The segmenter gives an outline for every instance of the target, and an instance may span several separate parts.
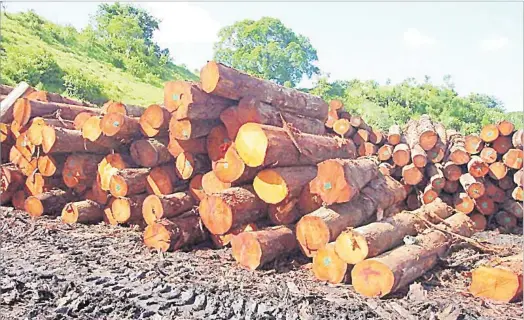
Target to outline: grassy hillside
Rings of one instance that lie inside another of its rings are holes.
[[[45,90],[56,92],[82,99],[93,100],[98,103],[102,102],[108,99],[120,100],[126,103],[146,106],[163,101],[163,82],[174,79],[197,80],[197,76],[188,70],[169,62],[163,69],[162,77],[154,76],[147,74],[141,77],[133,75],[129,67],[115,67],[115,62],[108,48],[101,46],[93,40],[90,30],[79,31],[69,26],[60,26],[47,21],[33,13],[23,13],[19,14],[3,13],[0,21],[1,49],[0,62],[2,66],[0,83],[15,85],[20,81],[27,81],[32,85]]]

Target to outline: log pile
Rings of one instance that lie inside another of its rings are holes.
[[[143,233],[143,242],[148,247],[164,251],[185,249],[208,242],[217,248],[231,245],[233,258],[243,267],[255,270],[281,257],[298,252],[312,259],[312,272],[317,279],[334,283],[352,283],[356,291],[367,296],[385,296],[410,283],[433,267],[451,243],[450,233],[468,236],[491,225],[509,232],[522,222],[523,183],[522,148],[523,130],[516,130],[508,120],[485,126],[480,134],[465,136],[434,121],[426,114],[404,126],[394,125],[385,133],[371,127],[360,116],[348,114],[340,100],[324,101],[318,97],[253,77],[212,60],[201,69],[201,82],[171,81],[164,85],[164,102],[143,108],[108,100],[101,108],[56,95],[30,89],[2,114],[1,133],[1,202],[26,211],[34,218],[44,215],[57,216],[65,223],[101,223],[137,226]],[[13,90],[0,86],[0,93],[8,98]],[[406,265],[414,271],[404,275]],[[406,243],[406,237],[412,237],[414,242]],[[471,285],[478,289],[486,283]],[[483,274],[499,274],[483,270]]]

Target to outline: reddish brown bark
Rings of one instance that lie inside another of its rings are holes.
[[[314,179],[317,174],[317,168],[313,166],[301,166],[299,167],[279,167],[260,171],[254,179],[253,184],[254,189],[260,199],[269,204],[278,204],[286,198],[291,198],[298,197],[301,191],[310,181]]]
[[[179,192],[163,196],[151,195],[144,199],[142,209],[142,214],[145,221],[148,225],[154,224],[158,220],[165,218],[170,219],[180,215],[185,212],[190,210],[196,203],[193,197],[188,192]]]
[[[164,136],[168,136],[169,122],[172,116],[167,109],[157,104],[153,104],[148,107],[140,117],[139,122],[141,129],[143,135],[147,137]]]
[[[62,210],[67,203],[71,201],[74,201],[77,197],[73,192],[69,191],[64,191],[59,189],[55,189],[36,195],[27,197],[24,202],[24,210],[29,213],[30,216],[34,218],[39,217],[43,215],[55,216],[59,216]]]
[[[204,120],[178,120],[174,117],[172,117],[169,124],[170,137],[180,140],[186,140],[199,138],[207,136],[211,131],[216,126],[220,125],[220,119]]]
[[[61,216],[62,222],[70,224],[74,223],[91,224],[98,223],[104,220],[104,215],[103,206],[93,201],[89,200],[83,200],[85,201],[71,202],[66,204],[62,211]]]
[[[168,149],[169,139],[167,138],[150,138],[148,139],[136,140],[131,144],[130,149],[130,153],[132,158],[135,163],[141,166],[146,167],[154,167],[175,160]]]
[[[147,178],[149,174],[151,169],[147,168],[130,168],[126,169],[123,169],[114,174],[111,179],[110,184],[110,193],[115,197],[123,197],[131,195],[139,194],[145,192],[147,188]]]
[[[202,110],[207,110],[208,115],[206,119],[216,119],[221,112],[217,110],[222,110],[235,103],[234,101],[220,97],[216,95],[205,93],[199,83],[178,80],[166,82],[164,86],[164,105],[170,113],[176,113],[177,109],[181,109],[180,116],[186,115],[193,116],[195,112],[201,116]]]

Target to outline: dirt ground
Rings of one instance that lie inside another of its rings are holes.
[[[129,228],[100,225],[64,225],[56,218],[43,218],[33,222],[24,213],[0,206],[0,319],[251,319],[426,319],[445,320],[468,319],[522,319],[522,304],[496,304],[471,297],[467,292],[468,271],[487,256],[467,245],[456,245],[433,271],[420,279],[417,283],[387,299],[367,299],[356,294],[350,285],[332,286],[315,280],[309,269],[309,261],[299,254],[281,259],[256,272],[247,271],[238,266],[230,255],[230,249],[213,249],[207,244],[188,252],[161,253],[147,249],[142,245],[140,231]],[[489,231],[476,236],[505,247],[505,252],[515,251],[522,246],[522,237],[518,235],[504,235]]]

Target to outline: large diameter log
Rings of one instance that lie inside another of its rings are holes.
[[[415,238],[415,244],[407,244],[385,253],[374,258],[367,259],[356,264],[351,272],[352,284],[357,293],[369,297],[382,297],[394,292],[403,287],[411,283],[431,269],[438,263],[439,259],[448,249],[451,244],[452,236],[448,233],[437,230],[428,230],[429,232],[421,234]],[[445,229],[460,235],[468,237],[472,235],[474,231],[472,221],[467,215],[461,214],[456,214],[446,219],[444,223],[439,224],[440,228]]]
[[[402,167],[402,176],[405,183],[409,185],[416,185],[422,182],[422,181],[424,177],[424,171],[417,167],[412,163]]]
[[[110,186],[109,192],[115,197],[124,197],[130,195],[139,194],[145,192],[147,189],[147,179],[151,169],[147,168],[130,168],[126,169],[122,169],[111,177]]]
[[[211,170],[211,166],[209,158],[205,155],[201,154],[193,154],[186,152],[184,152],[177,157],[175,166],[177,175],[180,179],[185,180],[191,179],[193,177],[197,174],[203,173],[207,172]]]
[[[188,192],[178,192],[171,194],[162,196],[150,195],[143,201],[142,210],[142,214],[145,221],[148,225],[150,225],[161,219],[166,218],[168,219],[173,218],[191,209],[196,203],[193,197]]]
[[[484,142],[480,137],[479,135],[475,134],[471,134],[464,137],[465,141],[465,149],[468,153],[472,155],[477,154],[483,150],[484,146]]]
[[[177,140],[176,138],[172,137],[170,132],[170,135],[168,149],[173,157],[177,157],[184,152],[188,152],[194,154],[203,154],[207,153],[206,137],[199,138],[195,139],[183,140]]]
[[[323,124],[327,118],[329,107],[327,103],[319,97],[301,92],[297,90],[280,86],[271,81],[259,79],[237,70],[211,60],[202,69],[200,73],[200,77],[202,84],[202,88],[205,92],[214,94],[234,100],[239,100],[244,97],[249,96],[254,96],[264,102],[274,106],[286,112],[321,120]]]
[[[495,180],[499,180],[499,181],[506,177],[508,172],[508,167],[502,162],[495,162],[491,164],[490,163],[488,170],[489,177],[490,177]]]
[[[344,283],[349,282],[350,278],[349,272],[352,266],[348,266],[348,264],[339,257],[335,250],[335,243],[331,242],[319,250],[313,258],[312,265],[312,270],[315,277],[321,281],[327,281],[333,284]]]
[[[480,136],[483,141],[489,143],[495,141],[498,137],[500,133],[496,125],[494,124],[488,124],[483,127],[480,133]]]
[[[367,185],[352,201],[320,208],[315,211],[304,216],[300,219],[296,226],[296,235],[302,251],[306,256],[311,257],[315,255],[317,251],[328,243],[334,241],[342,231],[349,227],[357,227],[373,219],[373,215],[378,211],[380,212],[405,199],[407,195],[404,187],[397,181],[390,177],[378,176]]]
[[[462,165],[468,163],[470,159],[470,155],[466,150],[464,136],[458,132],[454,130],[447,130],[447,134],[449,143],[448,142],[447,157],[446,161],[451,161],[458,165]]]
[[[43,140],[42,143],[42,149],[45,154],[54,153],[62,153],[85,152],[103,154],[108,154],[111,150],[120,148],[120,144],[115,140],[103,140],[108,143],[100,144],[98,140],[94,142],[84,139],[80,131],[61,128],[55,128],[47,126],[42,131]]]
[[[467,166],[468,170],[468,171],[473,177],[478,178],[484,177],[489,171],[489,167],[480,157],[476,156],[472,156],[470,161],[469,161]]]
[[[168,135],[169,122],[171,118],[171,115],[167,109],[157,104],[153,104],[146,108],[144,112],[140,117],[139,122],[141,129],[143,135],[147,137],[164,136]]]
[[[241,265],[250,270],[254,270],[282,256],[292,253],[298,249],[298,244],[295,236],[293,230],[286,226],[271,227],[261,230],[241,233],[233,237],[231,241],[232,251],[233,258]]]
[[[522,296],[523,288],[522,284],[524,280],[522,271],[523,257],[523,253],[516,254],[518,255],[494,259],[479,267],[472,271],[471,276],[471,283],[469,288],[469,292],[476,297],[485,298],[506,303],[516,301],[522,300]]]
[[[103,159],[103,155],[75,153],[68,156],[64,165],[62,172],[62,178],[67,187],[73,188],[79,185],[83,185],[87,186],[92,184],[92,183],[96,178],[97,169],[97,165]]]
[[[441,219],[445,219],[453,214],[453,210],[438,198],[434,201],[424,205],[419,209],[409,212],[403,212],[379,222],[374,222],[367,225],[343,232],[337,238],[335,244],[335,251],[342,260],[349,264],[356,264],[368,258],[376,256],[396,247],[401,244],[405,236],[415,236],[427,227],[426,220],[435,223],[439,223]]]
[[[147,194],[138,194],[136,195],[132,195],[128,197],[120,197],[115,199],[111,204],[111,208],[114,217],[117,223],[133,225],[144,225],[144,218],[142,214],[142,209],[144,201],[148,196]]]
[[[314,165],[322,161],[335,158],[346,159],[356,158],[356,148],[352,141],[333,137],[321,136],[299,133],[292,133],[284,129],[270,126],[261,125],[253,123],[247,123],[241,127],[235,140],[235,144],[237,152],[247,166],[254,167],[262,166],[278,163],[279,166]]]
[[[178,120],[174,117],[172,117],[169,124],[170,137],[180,140],[186,140],[200,138],[208,135],[214,127],[220,125],[220,119],[204,120]]]
[[[120,140],[128,141],[132,139],[141,135],[140,127],[139,118],[127,116],[120,113],[111,113],[105,114],[100,122],[100,127],[104,135]]]
[[[393,160],[393,161],[398,167],[402,167],[410,163],[411,159],[411,153],[410,149],[408,145],[404,143],[400,143],[395,146],[392,156]]]
[[[508,150],[512,148],[512,142],[510,137],[500,135],[496,140],[491,143],[492,148],[499,154],[505,154]]]
[[[234,104],[236,102],[203,92],[197,84],[189,84],[193,87],[191,89],[187,88],[186,91],[192,91],[192,97],[187,97],[182,92],[182,101],[174,114],[178,120],[186,119],[191,120],[205,120],[218,119],[222,111]],[[193,102],[188,100],[193,97]]]
[[[420,118],[418,122],[417,129],[418,144],[426,151],[430,150],[434,147],[437,142],[438,136],[436,132],[435,127],[429,115],[423,114]]]
[[[428,158],[427,154],[423,148],[418,144],[414,145],[411,149],[411,154],[412,162],[416,167],[420,168],[424,168],[428,162]]]
[[[488,216],[494,214],[497,210],[498,209],[497,205],[493,200],[493,199],[485,195],[481,197],[476,199],[475,200],[475,207],[477,211],[486,216]]]
[[[61,214],[62,210],[67,203],[74,200],[77,196],[71,191],[64,191],[59,189],[55,189],[36,195],[27,197],[24,202],[24,210],[29,213],[30,217],[39,217],[43,215],[55,216],[59,216]]]
[[[62,211],[61,216],[61,220],[65,223],[71,224],[75,223],[90,224],[94,224],[103,221],[104,215],[103,206],[93,201],[89,200],[83,200],[85,201],[71,202],[66,204]]]
[[[333,127],[332,130],[336,133],[345,138],[349,138],[353,136],[357,133],[357,129],[351,125],[350,121],[347,119],[343,118],[337,120],[333,123]]]
[[[231,187],[233,185],[230,183],[225,183],[218,179],[213,171],[210,171],[203,175],[201,183],[203,189],[205,193],[209,195],[223,191]]]
[[[69,120],[73,121],[78,114],[87,111],[99,115],[101,114],[101,109],[65,104],[32,100],[26,98],[22,98],[17,100],[13,108],[13,113],[14,119],[20,127],[25,126],[31,118],[48,116],[54,114],[57,118],[61,118],[65,120]]]
[[[224,234],[228,232],[233,228],[246,223],[254,222],[267,215],[267,204],[259,198],[251,187],[233,187],[221,192],[207,197],[200,202],[199,208],[199,212],[203,222],[207,229],[213,234]]]
[[[159,249],[165,252],[178,250],[204,241],[208,238],[208,234],[202,225],[201,218],[193,211],[189,211],[184,214],[170,220],[164,219],[146,227],[143,236],[145,245],[150,248]]]
[[[269,204],[276,204],[282,201],[287,197],[298,197],[303,187],[311,181],[317,174],[317,168],[313,166],[301,166],[297,167],[283,167],[261,170],[254,179],[253,184],[254,189],[260,199]]]
[[[494,163],[497,159],[497,154],[496,150],[490,147],[484,147],[480,153],[480,157],[485,163],[489,164]]]
[[[389,129],[387,140],[390,145],[395,146],[401,142],[401,135],[402,133],[399,125],[392,125]]]
[[[375,158],[360,158],[355,160],[347,159],[343,160],[339,159],[326,160],[318,164],[318,171],[317,176],[310,182],[310,188],[313,193],[319,194],[323,201],[328,205],[335,203],[342,203],[347,202],[354,198],[363,187],[372,180],[378,176],[378,164]]]
[[[103,105],[101,109],[103,114],[115,113],[119,113],[126,116],[134,117],[138,117],[142,116],[145,111],[144,107],[126,104],[118,101],[109,100]]]
[[[299,130],[301,132],[320,135],[325,134],[325,127],[323,122],[319,119],[306,117],[281,111],[278,108],[263,102],[253,96],[249,96],[241,99],[239,102],[237,113],[238,120],[241,125],[250,122],[280,127],[284,125],[283,120],[294,128]]]
[[[513,134],[512,139],[512,143],[514,148],[521,149],[523,148],[524,134],[524,129],[519,129]]]
[[[164,84],[164,105],[170,113],[174,113],[180,108],[187,110],[191,109],[195,106],[206,106],[211,110],[220,109],[234,104],[234,101],[215,95],[209,94],[202,89],[199,83],[178,80],[176,81],[169,81]],[[182,113],[186,113],[189,111],[185,111]]]
[[[517,170],[521,169],[523,166],[523,150],[521,149],[510,149],[504,154],[503,159],[504,164],[508,167]]]
[[[454,201],[454,206],[456,210],[465,214],[469,214],[474,210],[475,206],[475,201],[466,193],[460,192],[462,193],[455,194]]]
[[[467,173],[461,176],[459,181],[466,192],[467,192],[468,196],[472,198],[472,199],[476,199],[484,195],[485,191],[485,187],[483,181],[478,178],[473,177],[471,174]]]
[[[135,163],[141,166],[146,167],[155,167],[173,160],[173,157],[169,151],[168,146],[169,142],[169,138],[151,138],[149,139],[135,140],[130,147],[130,153],[132,158]]]

